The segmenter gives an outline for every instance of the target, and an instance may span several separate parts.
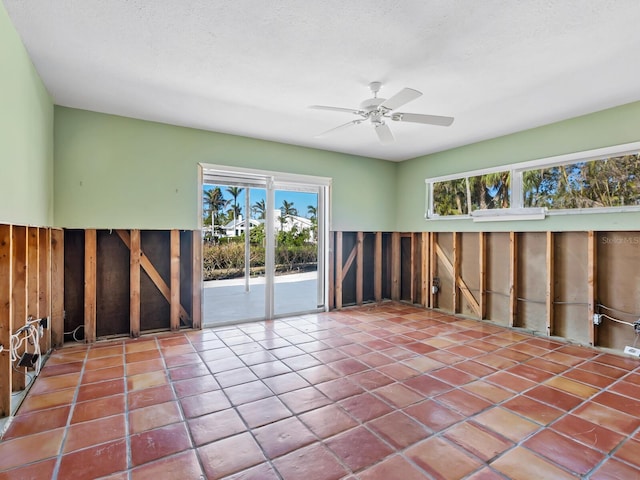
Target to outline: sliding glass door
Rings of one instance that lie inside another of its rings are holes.
[[[296,190],[295,186],[288,185],[275,189],[276,214],[275,225],[276,229],[274,281],[274,315],[278,316],[316,310],[324,305],[324,291],[322,282],[319,278],[319,270],[318,265],[322,265],[322,254],[319,250],[318,208],[319,202],[319,189],[299,186]]]
[[[203,203],[204,325],[220,325],[324,310],[326,301],[326,256],[328,179],[259,172],[238,171],[204,167],[203,184]]]

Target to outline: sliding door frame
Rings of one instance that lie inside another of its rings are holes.
[[[312,193],[317,193],[318,203],[317,213],[318,229],[318,248],[317,271],[318,282],[317,295],[317,302],[318,308],[312,311],[328,311],[328,260],[330,214],[331,178],[262,170],[207,164],[200,164],[199,187],[198,191],[202,193],[204,184],[234,184],[244,186],[248,188],[260,188],[266,191],[266,206],[265,231],[266,241],[265,264],[265,319],[277,318],[275,310],[275,191],[279,189],[285,190],[290,189]],[[199,206],[199,228],[202,229],[202,207]],[[287,316],[297,313],[288,313],[280,316]],[[247,220],[250,216],[247,211]],[[200,204],[202,200],[200,195]]]

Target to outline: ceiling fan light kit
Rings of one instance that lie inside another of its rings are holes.
[[[318,105],[308,107],[313,109],[355,114],[362,118],[342,124],[315,136],[319,138],[353,125],[357,125],[367,120],[374,126],[376,133],[381,144],[386,145],[394,142],[394,137],[385,120],[442,126],[449,126],[455,121],[453,117],[400,112],[393,111],[419,97],[423,94],[415,89],[405,88],[388,99],[380,98],[377,95],[382,86],[381,82],[370,82],[369,87],[374,96],[360,103],[359,109]]]

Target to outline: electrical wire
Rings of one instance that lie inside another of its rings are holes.
[[[29,315],[25,324],[10,336],[9,352],[12,369],[17,373],[25,375],[27,381],[23,390],[12,393],[12,396],[19,395],[28,389],[32,384],[40,372],[42,365],[42,357],[40,347],[40,341],[43,336],[43,332],[42,319],[34,319]],[[33,375],[28,373],[25,368],[20,369],[16,367],[15,363],[22,359],[26,353],[30,353],[35,360],[33,367],[35,371]],[[28,352],[27,345],[31,345],[33,352]],[[0,345],[0,351],[4,351],[4,346]],[[24,347],[24,351],[20,355],[19,352]]]
[[[636,318],[640,318],[640,314],[627,312],[609,307],[606,306],[602,304],[597,304],[597,307],[610,311],[620,314],[630,316]]]
[[[72,335],[73,340],[79,343],[84,341],[82,339],[78,339],[76,336],[77,331],[82,328],[83,330],[85,325],[81,324],[71,331],[65,332],[62,333],[65,335]]]
[[[485,290],[485,293],[493,294],[502,296],[506,297],[510,297],[510,295],[505,293],[488,290]]]
[[[529,303],[539,304],[546,305],[546,301],[542,301],[526,299],[525,298],[517,297],[517,300],[522,302]]]
[[[636,328],[636,324],[629,322],[623,321],[610,316],[606,314],[600,314],[601,316],[610,320],[617,323],[626,325]]]

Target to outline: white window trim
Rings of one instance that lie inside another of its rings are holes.
[[[327,311],[329,304],[329,234],[331,222],[331,207],[330,203],[332,183],[332,178],[240,167],[235,167],[201,163],[198,167],[199,177],[199,186],[198,191],[202,192],[203,184],[210,183],[227,182],[252,188],[264,188],[267,196],[267,205],[275,205],[275,189],[281,189],[314,193],[318,194],[318,275],[317,303],[319,307],[317,311]],[[265,260],[265,270],[272,273],[266,274],[265,289],[265,319],[269,320],[276,317],[274,301],[274,293],[275,247],[274,208],[268,208],[266,212],[266,248],[268,253]],[[199,201],[199,225],[202,230],[202,202]]]
[[[539,219],[539,215],[534,215],[532,210],[531,218],[522,218],[523,203],[522,178],[524,172],[530,170],[615,157],[638,153],[640,149],[640,141],[625,144],[543,158],[481,169],[438,176],[425,179],[426,191],[425,220],[430,221],[455,220],[469,219],[473,218],[473,214],[439,216],[433,213],[433,184],[441,182],[466,178],[504,171],[509,171],[511,175],[511,189],[510,207],[506,209],[500,209],[501,213],[495,215],[495,221],[526,219]],[[545,210],[547,216],[564,215],[579,215],[588,214],[633,212],[640,211],[640,206],[623,206],[621,207],[604,207],[572,209]],[[483,221],[491,221],[493,216],[482,214]]]

